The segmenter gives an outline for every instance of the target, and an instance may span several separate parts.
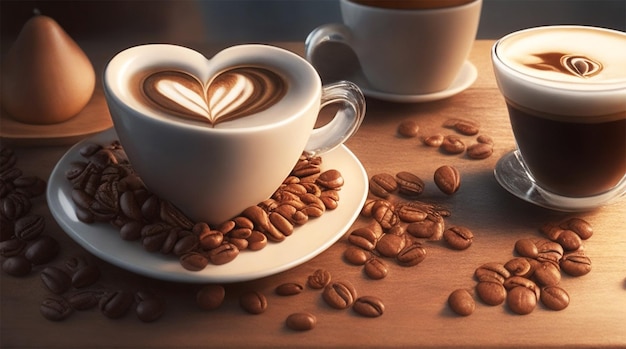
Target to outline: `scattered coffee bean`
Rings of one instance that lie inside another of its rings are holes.
[[[72,282],[70,277],[65,271],[60,268],[53,266],[48,266],[41,271],[40,276],[43,283],[51,292],[59,295],[65,292],[72,286]]]
[[[2,264],[2,270],[9,275],[17,277],[27,276],[32,270],[32,266],[31,262],[22,255],[15,255],[17,256],[12,256],[4,260]]]
[[[564,256],[560,262],[560,267],[562,271],[571,276],[582,276],[588,274],[591,270],[592,266],[591,259],[584,254],[576,253],[571,253]]]
[[[517,257],[510,260],[503,265],[509,271],[512,276],[519,276],[526,277],[531,275],[534,271],[528,259],[523,257]]]
[[[549,309],[557,311],[565,309],[569,304],[570,299],[568,293],[562,288],[558,286],[547,286],[542,289],[540,299],[543,304]]]
[[[494,145],[494,141],[493,140],[490,136],[486,135],[479,135],[477,138],[477,142],[480,143],[491,145],[493,146]]]
[[[517,240],[514,246],[515,251],[521,256],[523,257],[536,258],[538,255],[538,249],[536,245],[533,240],[529,239],[521,239]]]
[[[406,243],[406,241],[403,235],[397,235],[389,233],[383,235],[377,242],[375,248],[378,253],[382,256],[391,258],[395,258],[404,247]]]
[[[134,297],[132,293],[125,291],[114,291],[106,293],[100,300],[99,307],[101,312],[106,316],[113,319],[120,318],[126,314],[130,308],[134,301]]]
[[[289,283],[284,283],[280,285],[275,289],[275,293],[281,296],[290,296],[299,294],[303,291],[304,287],[301,284],[293,282],[287,282]]]
[[[334,282],[327,285],[322,293],[322,297],[327,304],[332,307],[338,309],[344,309],[349,308],[353,304],[357,297],[356,291],[352,284],[346,281],[342,281],[340,282]]]
[[[72,308],[68,302],[63,298],[56,296],[52,297],[48,297],[43,300],[40,309],[40,313],[47,319],[51,321],[61,321],[69,317],[72,313]]]
[[[255,314],[255,315],[263,313],[267,309],[268,305],[266,297],[261,292],[255,291],[249,291],[241,295],[239,299],[239,303],[242,309],[251,314]]]
[[[412,120],[406,120],[402,122],[401,122],[398,127],[398,132],[401,136],[409,138],[416,137],[418,133],[419,129],[419,126],[416,121]]]
[[[505,301],[507,294],[506,290],[503,285],[504,284],[494,281],[480,281],[476,286],[476,292],[479,298],[486,304],[494,306],[501,304]]]
[[[558,243],[562,246],[565,251],[575,251],[581,248],[582,244],[582,240],[578,234],[571,230],[567,229],[562,231],[557,238],[556,241]]]
[[[395,178],[398,185],[399,193],[407,197],[412,198],[420,195],[424,190],[425,185],[422,179],[416,175],[412,173],[405,171],[401,171],[396,174]]]
[[[24,251],[27,245],[27,242],[16,238],[11,238],[13,239],[8,239],[0,242],[0,256],[7,258],[19,255]]]
[[[388,268],[385,262],[381,258],[373,257],[364,263],[364,271],[367,276],[371,279],[375,280],[379,280],[385,278],[388,273]]]
[[[332,278],[331,274],[328,270],[320,269],[316,269],[312,274],[308,276],[307,281],[308,286],[314,289],[322,289],[326,287],[330,283]]]
[[[78,288],[83,288],[92,285],[99,280],[101,274],[99,268],[93,264],[89,264],[75,270],[71,278],[71,282],[73,287]]]
[[[364,265],[367,260],[371,258],[371,253],[360,248],[355,246],[348,246],[344,252],[343,256],[345,260],[354,265]]]
[[[474,312],[475,308],[475,302],[472,296],[468,290],[464,289],[457,289],[450,294],[448,298],[448,304],[453,312],[459,315],[466,316],[470,315]]]
[[[458,132],[464,135],[474,135],[478,134],[479,130],[479,125],[477,122],[465,119],[449,119],[444,122],[443,126],[446,127],[455,129]]]
[[[441,134],[437,134],[435,135],[429,136],[423,139],[423,143],[428,146],[437,148],[441,146],[445,137]]]
[[[24,255],[32,264],[37,265],[41,265],[46,263],[50,261],[56,257],[59,252],[60,247],[56,239],[46,235],[39,238],[28,247],[27,248]]]
[[[459,154],[465,151],[466,147],[465,143],[461,139],[461,138],[455,135],[448,135],[444,137],[444,138],[441,144],[440,148],[449,154]]]
[[[383,315],[385,308],[383,301],[379,298],[374,296],[361,296],[354,301],[352,308],[355,312],[363,316],[368,317],[378,317]]]
[[[561,273],[557,264],[552,263],[548,262],[545,262],[540,264],[534,271],[533,278],[539,285],[544,286],[551,286],[558,285],[561,280]]]
[[[435,171],[434,176],[434,181],[438,188],[444,193],[448,195],[453,195],[459,188],[461,183],[460,172],[454,167],[446,165],[440,167]]]
[[[145,322],[153,322],[159,319],[164,314],[166,306],[165,300],[158,296],[153,294],[150,292],[141,291],[136,293],[137,306],[135,310],[137,316],[140,321]]]
[[[591,224],[580,218],[574,217],[569,219],[562,223],[561,228],[568,229],[574,231],[582,240],[586,240],[590,238],[593,234],[593,230]]]
[[[489,262],[482,265],[475,270],[474,275],[478,281],[491,281],[501,283],[512,275],[510,273],[503,264],[495,262]]]
[[[471,230],[465,227],[461,226],[454,226],[445,230],[443,234],[443,238],[452,249],[458,250],[462,250],[466,249],[470,247],[473,241],[474,236]]]
[[[212,310],[216,309],[221,306],[225,298],[225,290],[223,286],[219,285],[207,285],[202,288],[197,292],[196,297],[196,302],[199,307],[204,310]]]
[[[395,179],[393,175],[386,173],[379,173],[371,177],[369,183],[370,192],[375,195],[382,198],[387,198],[391,193],[395,192],[398,188],[398,184]]]
[[[291,329],[295,331],[307,331],[312,329],[316,326],[317,318],[313,314],[306,312],[300,312],[298,313],[294,313],[289,315],[286,320],[286,326]]]
[[[413,266],[418,264],[422,262],[426,257],[427,253],[425,247],[420,242],[415,242],[405,246],[396,257],[397,264],[404,266]]]
[[[525,315],[531,313],[535,308],[538,300],[536,295],[531,289],[522,286],[518,286],[508,291],[506,298],[509,309],[515,313],[521,315]]]
[[[367,251],[371,251],[375,248],[377,240],[377,236],[370,228],[366,227],[362,227],[356,229],[352,231],[348,237],[348,241],[353,245]]]
[[[15,221],[14,226],[14,233],[17,238],[23,240],[34,240],[40,236],[43,232],[45,228],[45,220],[43,216],[39,215],[31,214],[32,215],[27,215]]]
[[[70,304],[72,308],[79,311],[91,309],[97,306],[99,302],[99,298],[103,293],[98,291],[88,289],[84,289],[71,292],[67,298],[68,303]]]
[[[467,154],[469,158],[474,159],[485,159],[489,157],[493,154],[493,146],[489,144],[483,143],[476,143],[469,146],[468,146],[467,150]]]

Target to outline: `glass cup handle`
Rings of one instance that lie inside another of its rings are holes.
[[[350,29],[346,26],[342,24],[338,24],[328,24],[322,25],[314,29],[307,37],[305,41],[305,57],[309,62],[313,62],[315,51],[319,45],[328,42],[341,43],[350,46],[350,42],[352,39],[352,35]]]
[[[340,105],[335,115],[329,123],[313,130],[304,151],[308,156],[316,156],[329,151],[344,143],[348,139],[357,131],[365,115],[366,106],[365,99],[361,91],[356,84],[348,81],[340,81],[322,86],[322,93],[320,110],[328,105],[337,103]]]

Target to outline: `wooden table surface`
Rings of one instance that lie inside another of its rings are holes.
[[[39,307],[47,293],[40,279],[41,266],[25,277],[1,276],[0,347],[53,348],[181,348],[263,346],[276,347],[573,347],[626,347],[626,230],[626,200],[590,212],[567,214],[540,208],[516,198],[500,187],[494,178],[493,169],[498,159],[515,147],[504,103],[495,83],[489,56],[492,41],[476,41],[469,59],[478,69],[478,79],[469,89],[448,99],[423,104],[397,104],[367,98],[367,116],[358,133],[346,143],[364,166],[369,176],[382,172],[412,171],[426,181],[426,190],[421,200],[447,206],[453,215],[445,220],[448,225],[464,225],[474,230],[474,244],[466,251],[452,251],[442,242],[427,242],[428,257],[416,267],[401,267],[390,261],[389,275],[381,280],[372,280],[363,274],[362,268],[347,264],[341,257],[348,243],[345,236],[327,250],[306,263],[276,275],[257,280],[226,285],[226,300],[219,309],[207,312],[199,309],[195,302],[196,291],[203,285],[166,282],[139,276],[94,258],[102,271],[101,283],[107,287],[131,290],[149,288],[167,299],[167,309],[162,318],[152,323],[142,323],[131,313],[121,319],[110,320],[96,310],[75,313],[63,322],[51,322],[40,316]],[[451,313],[446,303],[449,293],[458,288],[472,289],[476,282],[473,278],[473,270],[485,262],[505,262],[512,258],[514,241],[524,237],[540,237],[538,229],[544,222],[560,220],[572,216],[584,218],[593,225],[595,233],[585,244],[587,254],[594,262],[591,273],[582,277],[563,277],[561,284],[569,293],[572,302],[564,311],[551,311],[540,305],[529,315],[516,315],[503,306],[488,306],[478,300],[475,312],[466,318]],[[402,120],[413,119],[420,125],[420,135],[451,132],[440,125],[449,118],[469,118],[480,122],[482,132],[495,140],[494,155],[484,160],[470,160],[465,155],[451,156],[422,145],[419,138],[399,138],[395,129]],[[290,298],[274,295],[274,288],[284,282],[304,282],[315,269],[327,269],[334,278],[351,281],[360,294],[379,296],[386,305],[384,316],[366,319],[350,310],[332,310],[321,300],[321,292],[307,288],[302,294]],[[13,147],[18,157],[18,165],[24,173],[47,179],[53,167],[71,145],[19,145],[4,139],[2,143]],[[89,254],[63,232],[49,213],[45,198],[39,197],[34,202],[33,212],[44,215],[47,223],[46,231],[61,243],[61,253],[50,265],[59,265],[72,256]],[[449,197],[438,191],[432,180],[434,169],[446,163],[460,169],[462,180],[460,191]],[[238,294],[251,289],[264,292],[270,305],[264,314],[248,315],[238,306]],[[318,316],[316,329],[301,333],[286,329],[284,322],[290,313],[308,310]],[[85,48],[100,73],[105,59],[115,53],[120,47],[93,44]],[[106,114],[105,102],[95,96],[92,107]],[[286,43],[281,45],[302,54],[303,43]],[[367,220],[359,217],[352,228],[367,224]],[[217,49],[195,47],[210,55]]]

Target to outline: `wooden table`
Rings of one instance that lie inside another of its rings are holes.
[[[345,237],[311,261],[279,274],[258,280],[225,285],[228,298],[218,310],[207,312],[196,307],[195,294],[201,285],[170,283],[139,276],[97,260],[103,275],[100,283],[108,287],[135,290],[147,287],[167,298],[168,306],[164,317],[153,323],[142,323],[132,313],[119,320],[108,319],[96,310],[77,313],[62,322],[50,322],[40,315],[39,306],[46,294],[37,269],[24,278],[1,275],[0,347],[55,348],[129,347],[166,348],[266,346],[271,347],[555,347],[626,347],[626,234],[625,230],[626,204],[624,200],[591,212],[568,214],[543,209],[517,199],[498,185],[492,172],[499,157],[515,147],[504,103],[495,83],[489,56],[492,41],[476,41],[469,60],[478,68],[478,79],[468,90],[445,100],[420,104],[397,104],[368,99],[367,116],[360,130],[347,144],[363,164],[369,176],[382,172],[411,171],[423,178],[427,188],[421,200],[447,206],[453,214],[446,223],[470,227],[475,233],[475,243],[466,251],[453,251],[440,242],[427,242],[427,259],[417,266],[408,268],[389,263],[390,271],[386,279],[375,281],[365,276],[361,268],[344,263],[342,254],[348,243]],[[504,306],[488,306],[477,300],[476,312],[467,318],[454,315],[445,304],[449,293],[458,288],[474,288],[473,270],[485,262],[505,262],[511,258],[515,241],[523,237],[539,237],[538,226],[571,216],[581,217],[593,224],[596,233],[585,244],[587,253],[593,261],[593,272],[580,278],[564,277],[561,284],[571,296],[569,308],[558,312],[539,306],[528,316],[515,315]],[[480,121],[482,133],[492,136],[495,142],[494,155],[484,160],[470,160],[465,155],[451,156],[421,145],[419,138],[399,138],[395,130],[401,121],[411,119],[419,122],[421,135],[447,131],[440,126],[447,118],[468,118]],[[320,268],[329,270],[335,279],[350,280],[360,293],[378,296],[384,300],[387,309],[381,318],[364,318],[349,310],[334,310],[324,304],[319,291],[308,289],[293,298],[274,295],[274,288],[284,282],[295,281],[305,283],[308,275]],[[46,178],[70,145],[36,146],[14,146],[23,173]],[[50,264],[60,264],[71,256],[88,254],[59,228],[49,213],[45,199],[39,197],[32,210],[47,218],[47,232],[61,242],[61,254]],[[432,180],[433,170],[444,164],[452,164],[461,171],[462,188],[450,198],[439,192]],[[249,289],[261,291],[268,297],[269,309],[261,315],[249,315],[238,307],[238,294]],[[314,330],[300,333],[287,329],[284,324],[287,315],[300,311],[308,311],[317,315],[318,323]],[[87,50],[100,70],[105,58],[115,53],[119,46],[92,45]],[[303,43],[288,43],[281,46],[303,53]],[[364,226],[368,222],[360,217],[352,227]],[[95,102],[103,113],[107,111],[101,99]],[[216,49],[205,49],[206,54],[214,53]]]

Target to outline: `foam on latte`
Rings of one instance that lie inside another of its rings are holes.
[[[506,36],[497,42],[492,52],[496,76],[506,99],[520,106],[556,116],[573,117],[597,116],[605,118],[623,118],[626,111],[626,33],[598,28],[579,26],[549,26],[520,31]]]

